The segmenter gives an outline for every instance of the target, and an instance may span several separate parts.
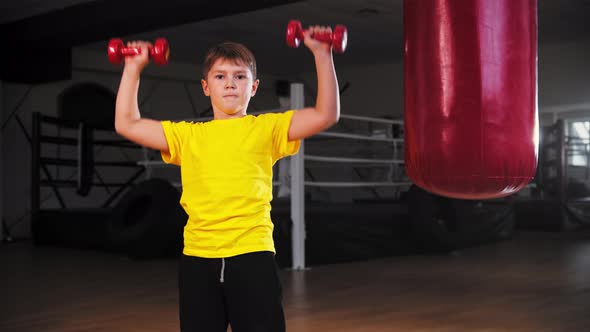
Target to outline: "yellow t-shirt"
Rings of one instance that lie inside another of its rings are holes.
[[[214,120],[202,123],[161,121],[169,148],[169,153],[161,153],[164,162],[180,165],[183,190],[180,202],[190,218],[184,230],[184,255],[212,258],[229,257],[249,252],[264,251],[275,252],[272,234],[273,226],[270,217],[272,194],[272,167],[276,161],[283,157],[297,153],[301,141],[288,141],[288,132],[294,111],[290,111],[283,113],[269,113],[256,116],[248,115],[240,118],[223,120]]]

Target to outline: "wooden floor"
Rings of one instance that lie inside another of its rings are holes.
[[[449,255],[395,257],[373,261],[315,267],[304,272],[282,271],[288,331],[386,331],[423,332],[563,331],[579,332],[590,331],[590,233],[519,233],[509,242],[467,250]],[[54,248],[35,248],[26,242],[0,245],[0,331],[89,332],[112,331],[178,331],[177,313],[176,260],[163,260],[136,262],[110,254]]]

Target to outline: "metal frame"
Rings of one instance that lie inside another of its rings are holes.
[[[68,208],[60,192],[59,188],[76,188],[79,181],[69,180],[58,180],[54,179],[46,165],[54,165],[66,167],[80,167],[80,155],[77,160],[61,158],[50,158],[42,156],[42,144],[54,144],[75,145],[79,144],[80,137],[75,138],[71,137],[55,137],[42,134],[42,128],[43,124],[48,124],[56,126],[59,128],[64,127],[72,128],[78,126],[78,122],[67,120],[45,115],[34,111],[33,116],[31,144],[32,163],[31,168],[31,214],[34,215],[41,210],[40,194],[40,190],[42,186],[51,187],[62,209]],[[118,187],[118,190],[111,194],[109,198],[103,203],[101,207],[107,207],[145,171],[145,167],[134,162],[98,161],[93,161],[93,165],[117,167],[134,168],[139,169],[128,180],[122,183],[105,183],[100,176],[98,182],[93,182],[91,186],[103,187],[107,189],[110,187]],[[101,145],[124,148],[141,148],[137,145],[131,144],[127,141],[116,139],[111,140],[95,140],[92,145]],[[46,178],[41,179],[41,170]]]
[[[292,230],[292,266],[293,270],[301,270],[305,268],[305,238],[306,234],[305,227],[305,203],[304,198],[305,194],[304,167],[304,140],[301,140],[299,153],[291,157],[291,208]],[[290,109],[302,109],[304,106],[304,87],[302,83],[292,83],[290,89]]]

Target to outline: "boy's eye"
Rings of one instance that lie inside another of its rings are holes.
[[[246,75],[237,75],[237,78],[241,80],[241,79],[245,79],[246,77]]]
[[[216,79],[222,79],[223,77],[223,75],[219,74],[218,74],[214,76]]]

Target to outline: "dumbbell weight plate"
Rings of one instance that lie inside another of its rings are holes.
[[[337,25],[334,30],[333,35],[333,44],[332,44],[335,52],[339,53],[343,53],[346,49],[347,45],[347,29],[345,26],[341,25]]]
[[[160,65],[164,65],[168,63],[169,53],[169,46],[167,40],[163,38],[158,38],[155,42],[150,54],[156,64]]]
[[[288,24],[286,36],[286,41],[288,46],[294,48],[300,47],[299,46],[302,39],[302,29],[301,24],[300,22],[295,20],[291,20]]]
[[[108,56],[109,61],[114,64],[118,64],[122,62],[123,57],[120,51],[124,46],[124,44],[122,40],[117,38],[114,38],[109,41],[107,50]]]

